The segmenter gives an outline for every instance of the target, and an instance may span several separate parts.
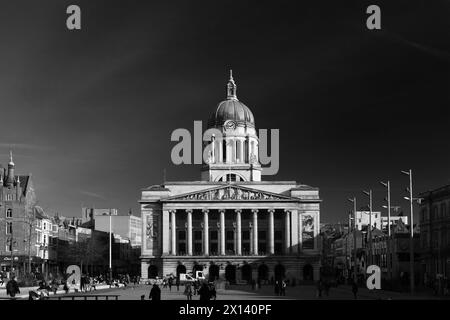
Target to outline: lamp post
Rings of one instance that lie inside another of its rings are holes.
[[[379,183],[387,188],[387,197],[386,199],[387,203],[388,223],[388,232],[387,251],[387,267],[389,280],[392,280],[391,258],[391,252],[390,254],[391,248],[391,225],[390,212],[391,208],[390,195],[390,182],[389,180],[386,182],[379,181],[381,182]]]
[[[405,199],[410,201],[410,286],[411,294],[414,294],[414,242],[413,237],[414,239],[414,233],[413,212],[413,199],[412,178],[412,171],[410,168],[409,171],[401,171],[401,174],[402,173],[409,176],[409,188],[405,189],[410,192],[409,193],[409,197],[404,197]]]
[[[112,221],[111,210],[109,213],[109,271],[110,287],[112,283]]]
[[[353,279],[355,283],[357,282],[357,278],[356,273],[357,269],[356,260],[357,255],[356,254],[356,216],[357,204],[356,197],[352,198],[354,199],[347,199],[351,202],[352,202],[354,207],[353,212],[353,216],[354,224],[353,222],[354,227],[353,234],[353,240],[354,244],[353,246],[354,248],[353,252],[354,266]]]
[[[369,242],[369,265],[373,264],[372,263],[372,190],[368,190],[370,191],[364,191],[362,192],[368,196],[369,196],[369,226],[368,230]]]

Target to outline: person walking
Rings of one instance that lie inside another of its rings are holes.
[[[217,296],[215,287],[214,283],[210,283],[209,288],[210,294],[210,298],[214,300],[216,300]]]
[[[354,297],[354,299],[357,299],[358,286],[356,282],[353,282],[352,286],[352,290]]]
[[[155,283],[152,288],[149,295],[149,299],[154,301],[158,301],[161,300],[161,290],[157,284]]]
[[[209,301],[210,299],[210,292],[207,284],[205,283],[204,282],[198,292],[200,299],[199,300],[204,302],[205,301]]]
[[[322,297],[322,293],[323,287],[322,280],[319,280],[318,284],[317,285],[317,295],[320,299]]]
[[[9,294],[11,298],[15,298],[16,294],[20,293],[20,290],[17,282],[14,278],[14,274],[12,274],[11,277],[11,279],[7,282],[6,287],[6,291],[8,296]]]
[[[287,284],[285,280],[284,279],[281,283],[281,294],[279,295],[284,296],[286,295],[286,290]]]
[[[278,296],[279,294],[279,286],[278,281],[275,281],[274,288],[275,295]]]
[[[171,291],[172,286],[173,282],[173,280],[171,276],[168,280],[169,291]]]
[[[185,286],[184,294],[186,295],[187,299],[188,300],[192,300],[192,288],[191,284],[187,283]]]
[[[177,278],[176,282],[177,290],[178,292],[180,288],[180,281],[178,277]]]

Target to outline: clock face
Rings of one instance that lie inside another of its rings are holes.
[[[231,120],[227,120],[224,124],[223,126],[226,132],[227,131],[235,130],[237,126],[237,123],[235,121]]]

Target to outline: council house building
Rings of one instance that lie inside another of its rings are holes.
[[[211,154],[208,162],[202,166],[201,181],[167,181],[162,185],[154,185],[142,190],[140,202],[142,222],[141,277],[143,281],[170,274],[177,275],[202,270],[209,280],[222,279],[234,283],[243,281],[281,279],[298,280],[319,280],[319,257],[318,238],[320,222],[320,206],[319,189],[293,181],[261,181],[261,168],[258,157],[259,143],[253,112],[237,98],[235,83],[231,74],[227,86],[227,97],[213,111],[208,123],[208,128],[216,128],[222,132],[222,138],[211,137]]]

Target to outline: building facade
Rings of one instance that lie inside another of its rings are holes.
[[[450,185],[449,185],[430,191],[422,193],[418,196],[422,199],[420,206],[419,219],[421,234],[421,272],[424,276],[424,282],[431,282],[444,277],[448,278],[450,275]]]
[[[142,225],[141,276],[143,280],[159,276],[203,270],[210,279],[224,279],[230,282],[284,278],[300,280],[317,280],[319,275],[319,257],[318,238],[320,222],[320,201],[318,188],[291,181],[261,181],[262,168],[259,159],[259,142],[253,115],[249,108],[237,99],[235,83],[231,75],[227,87],[227,98],[218,104],[208,122],[208,129],[220,130],[221,138],[212,135],[205,147],[209,147],[209,160],[202,168],[201,181],[190,181],[168,182],[143,189],[140,198]]]
[[[0,265],[1,271],[9,274],[11,270],[17,275],[24,273],[31,258],[32,265],[41,263],[40,259],[32,258],[36,256],[36,233],[34,229],[33,208],[36,202],[36,196],[32,182],[31,175],[20,175],[16,174],[12,154],[11,152],[9,162],[7,168],[3,168],[0,164]]]

